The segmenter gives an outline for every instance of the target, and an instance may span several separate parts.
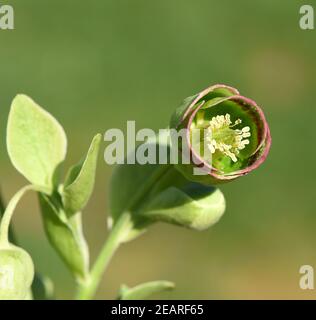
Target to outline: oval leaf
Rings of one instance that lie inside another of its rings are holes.
[[[223,214],[225,210],[225,201],[224,196],[220,190],[213,187],[209,187],[195,183],[189,183],[181,188],[171,186],[160,193],[153,198],[140,213],[142,216],[154,221],[159,221],[166,222],[186,227],[197,230],[204,230],[217,222]]]
[[[43,187],[48,187],[51,191],[55,185],[54,181],[57,175],[59,166],[65,160],[67,145],[67,140],[63,129],[56,119],[43,109],[27,96],[18,94],[12,103],[8,121],[7,132],[7,147],[10,159],[17,170],[29,180],[32,184]]]

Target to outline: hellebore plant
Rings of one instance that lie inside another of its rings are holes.
[[[9,116],[7,130],[7,147],[9,156],[14,166],[30,183],[17,192],[5,208],[1,200],[0,213],[1,218],[0,229],[0,299],[47,299],[53,296],[51,283],[45,278],[36,273],[30,255],[20,248],[12,236],[11,219],[16,206],[23,195],[28,191],[35,191],[38,195],[44,228],[49,242],[59,255],[75,278],[78,288],[76,299],[93,299],[105,270],[118,247],[142,234],[155,222],[165,222],[196,230],[205,230],[219,220],[225,210],[225,201],[223,193],[214,185],[231,181],[256,169],[266,158],[270,148],[271,140],[269,128],[262,111],[255,102],[240,95],[236,89],[223,85],[215,85],[185,100],[181,106],[175,110],[170,122],[170,129],[185,130],[184,144],[180,145],[165,139],[169,152],[179,154],[181,160],[176,164],[121,164],[116,167],[111,180],[109,200],[110,204],[110,230],[107,240],[93,265],[89,265],[89,249],[83,234],[82,223],[82,212],[91,197],[94,186],[98,154],[102,137],[99,133],[93,139],[86,156],[80,162],[69,169],[64,180],[61,180],[61,168],[66,157],[67,141],[63,128],[53,117],[25,95],[18,95],[13,101]],[[166,281],[154,281],[138,285],[133,288],[122,286],[117,299],[142,299],[154,293],[173,288],[173,283]],[[146,141],[158,149],[165,142]],[[203,136],[196,139],[195,130],[204,132]],[[189,151],[186,155],[182,152],[184,148]]]

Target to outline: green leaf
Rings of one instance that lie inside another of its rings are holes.
[[[219,189],[212,187],[189,181],[172,165],[141,165],[137,164],[133,165],[124,164],[117,167],[112,176],[110,198],[111,211],[114,223],[122,213],[126,210],[132,214],[133,226],[130,237],[126,240],[128,241],[142,233],[149,224],[160,221],[174,224],[197,230],[203,230],[216,223],[225,211],[225,200],[223,195]]]
[[[111,217],[114,225],[122,214],[127,211],[131,213],[133,226],[125,242],[131,241],[146,231],[146,226],[149,219],[138,219],[143,217],[135,214],[140,206],[143,206],[146,202],[150,193],[150,192],[157,183],[173,166],[166,164],[167,165],[151,164],[141,165],[137,163],[132,165],[126,164],[118,165],[115,169],[111,179],[110,192],[110,197],[109,197]],[[150,140],[146,143],[152,143]]]
[[[42,194],[39,194],[40,204],[45,231],[51,244],[77,279],[84,280],[88,274],[89,256],[86,242],[82,234],[81,221],[81,217],[80,212],[68,219],[64,211],[60,208],[58,209],[56,205],[46,196]]]
[[[223,214],[225,210],[225,200],[223,194],[219,189],[202,185],[197,183],[190,182],[180,187],[170,186],[155,196],[147,203],[145,207],[141,208],[139,214],[144,217],[152,221],[158,222],[160,221],[178,225],[197,230],[205,230],[217,222]]]
[[[110,191],[110,201],[111,213],[114,221],[127,209],[130,207],[137,207],[137,202],[141,202],[141,198],[148,195],[149,190],[144,194],[139,190],[148,189],[153,186],[154,182],[168,169],[166,165],[142,165],[136,164],[132,165],[125,164],[117,166],[112,176]],[[148,185],[148,188],[144,187]]]
[[[125,210],[135,209],[143,200],[143,198],[147,197],[148,193],[157,182],[171,167],[169,164],[164,165],[152,164],[141,165],[137,163],[132,165],[125,163],[115,167],[111,180],[110,189],[110,210],[114,221],[114,223]],[[147,144],[154,143],[158,149],[156,141],[148,141]],[[168,147],[167,143],[166,147]]]
[[[101,134],[97,134],[94,138],[92,142],[87,155],[84,161],[78,164],[71,168],[66,178],[65,184],[62,193],[62,198],[63,202],[67,215],[71,215],[82,210],[86,205],[90,198],[94,187],[97,162],[98,155],[100,147],[101,138],[102,138]]]
[[[167,281],[151,281],[153,282],[149,282],[141,284],[132,288],[128,288],[127,286],[122,286],[120,292],[119,299],[122,300],[140,300],[144,299],[153,294],[171,290],[175,287],[174,283]]]
[[[8,121],[7,132],[7,148],[11,161],[17,170],[29,180],[33,184],[42,187],[46,187],[53,190],[57,176],[59,167],[66,157],[67,141],[66,136],[63,129],[54,117],[39,106],[31,99],[24,95],[17,95],[12,103]]]

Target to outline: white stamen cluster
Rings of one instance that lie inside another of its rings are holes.
[[[224,115],[219,115],[212,118],[207,129],[207,139],[209,140],[208,147],[212,154],[216,152],[217,150],[229,157],[230,157],[233,162],[237,162],[237,156],[241,150],[245,148],[250,142],[247,138],[251,136],[250,130],[249,126],[246,126],[241,129],[232,129],[237,125],[242,123],[242,119],[237,119],[234,124],[232,124],[229,113]]]

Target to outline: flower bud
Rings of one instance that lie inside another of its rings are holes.
[[[171,119],[170,128],[175,129],[179,132],[183,130],[182,143],[171,141],[171,147],[178,150],[179,160],[175,166],[189,180],[209,185],[226,182],[247,174],[263,163],[267,156],[271,145],[270,131],[264,115],[260,107],[253,101],[243,96],[234,88],[223,85],[214,85],[195,95],[184,100],[183,104],[176,110]]]
[[[34,268],[32,260],[28,253],[22,249],[12,245],[8,244],[0,247],[0,300],[22,300],[26,299],[30,289],[34,276]]]

